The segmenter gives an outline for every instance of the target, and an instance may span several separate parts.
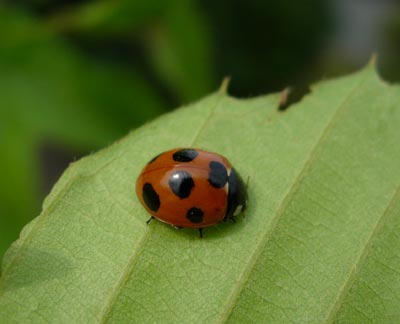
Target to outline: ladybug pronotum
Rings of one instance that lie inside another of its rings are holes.
[[[160,154],[150,160],[138,177],[136,184],[136,193],[141,203],[151,216],[148,223],[154,218],[178,228],[186,227],[199,229],[202,238],[202,229],[219,223],[226,220],[233,220],[246,208],[247,191],[242,179],[227,159],[219,154],[192,148],[178,148]]]

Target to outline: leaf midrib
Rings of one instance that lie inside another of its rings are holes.
[[[350,90],[348,94],[338,106],[337,110],[332,116],[330,120],[322,131],[321,135],[314,146],[311,150],[309,155],[299,173],[294,179],[294,181],[287,191],[277,209],[276,215],[273,219],[269,228],[267,228],[263,237],[256,247],[253,253],[250,257],[246,267],[239,278],[238,283],[234,289],[224,310],[221,314],[220,320],[216,323],[226,323],[231,315],[234,308],[240,296],[243,289],[246,285],[250,277],[250,275],[260,256],[265,247],[270,240],[275,229],[284,213],[285,210],[292,198],[295,194],[302,180],[308,173],[312,164],[315,159],[315,155],[318,149],[323,142],[329,131],[333,126],[343,110],[347,101],[351,98],[355,91],[360,88],[368,77],[367,75],[362,79]]]

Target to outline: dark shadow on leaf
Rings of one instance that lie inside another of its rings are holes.
[[[46,250],[30,247],[23,247],[18,253],[16,263],[12,267],[11,271],[6,270],[2,279],[4,283],[3,287],[5,291],[16,289],[23,287],[37,284],[43,282],[56,279],[60,279],[68,275],[73,269],[71,261],[66,257],[60,254],[60,252],[50,252]]]

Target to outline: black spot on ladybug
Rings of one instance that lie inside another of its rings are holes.
[[[149,209],[155,212],[159,209],[160,205],[160,201],[159,196],[150,183],[145,183],[143,187],[142,192],[143,199]]]
[[[209,164],[210,167],[209,178],[208,180],[211,185],[216,188],[220,188],[224,187],[228,179],[227,169],[225,167],[222,163],[215,161],[211,161]]]
[[[189,162],[193,160],[198,156],[198,152],[196,150],[192,149],[183,149],[178,151],[173,154],[173,160],[179,162]]]
[[[149,164],[153,163],[160,155],[162,155],[162,153],[157,155],[151,159],[148,163]]]
[[[192,178],[191,174],[183,170],[179,170],[179,171],[174,172],[169,179],[168,183],[170,188],[175,195],[182,199],[189,197],[191,191],[194,186],[194,182]]]
[[[225,219],[231,219],[233,220],[237,212],[244,211],[246,207],[247,195],[247,191],[243,181],[239,174],[238,174],[234,168],[232,168],[229,177],[229,188],[228,199],[227,210],[226,214]]]
[[[204,214],[202,210],[198,208],[195,207],[191,207],[187,212],[186,217],[191,221],[189,222],[196,223],[201,223],[203,220],[203,214]]]

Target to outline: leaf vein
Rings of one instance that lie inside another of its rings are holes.
[[[364,263],[372,249],[372,245],[374,240],[379,234],[383,228],[386,222],[389,217],[390,212],[395,205],[400,199],[400,185],[393,195],[385,209],[379,219],[375,227],[364,246],[359,257],[355,263],[347,279],[340,290],[335,302],[328,313],[326,319],[322,323],[328,323],[332,322],[335,316],[338,312],[346,295],[355,281],[362,265]]]

